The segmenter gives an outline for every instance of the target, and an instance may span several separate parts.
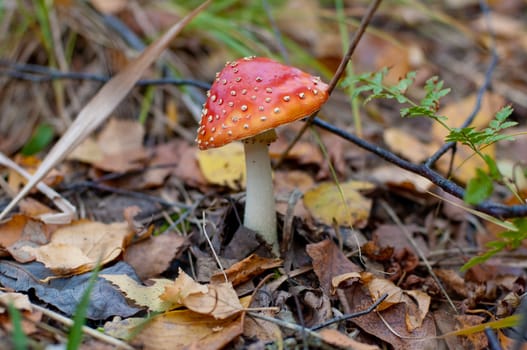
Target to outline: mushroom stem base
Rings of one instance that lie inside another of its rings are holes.
[[[277,236],[275,200],[273,191],[272,172],[268,148],[267,144],[253,141],[244,142],[246,163],[247,182],[246,200],[244,218],[244,225],[249,228],[257,232],[269,245],[272,249],[273,254],[278,255],[279,253]]]

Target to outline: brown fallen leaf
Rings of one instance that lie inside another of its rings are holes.
[[[307,245],[306,250],[309,256],[311,257],[314,271],[318,278],[322,289],[328,296],[331,296],[332,288],[332,279],[336,276],[351,272],[359,272],[361,269],[355,264],[350,261],[331,240],[327,239],[318,243]]]
[[[431,297],[427,294],[418,290],[403,290],[387,279],[379,278],[368,272],[363,272],[359,273],[353,272],[337,276],[333,278],[332,283],[333,287],[338,288],[344,282],[349,279],[353,281],[359,280],[368,290],[373,300],[377,300],[386,294],[388,296],[376,307],[377,311],[383,311],[395,305],[402,303],[406,304],[406,312],[405,317],[407,329],[410,332],[417,328],[421,327],[423,321],[428,314],[431,301]]]
[[[140,188],[151,188],[161,186],[169,175],[173,173],[175,168],[177,167],[181,159],[181,155],[178,151],[178,142],[171,142],[158,145],[153,149],[153,156],[149,163],[149,168],[144,173],[137,187]]]
[[[266,258],[253,254],[243,260],[234,264],[224,271],[226,274],[219,272],[210,277],[211,283],[218,284],[225,282],[225,275],[226,275],[229,282],[234,286],[244,283],[261,274],[266,270],[276,268],[282,265],[283,261],[279,259]]]
[[[403,191],[410,191],[420,193],[427,193],[433,185],[431,181],[419,175],[392,165],[384,165],[386,166],[381,166],[372,171],[371,175],[375,180],[392,188],[399,189]]]
[[[469,348],[479,350],[487,349],[489,345],[488,340],[484,332],[477,332],[466,336],[461,337],[463,346],[463,348],[467,349]],[[478,315],[455,315],[454,318],[457,324],[457,330],[459,330],[484,323],[486,318]]]
[[[123,260],[130,264],[134,269],[139,277],[143,280],[157,276],[166,270],[170,265],[171,261],[177,258],[185,251],[189,244],[188,238],[170,233],[154,236],[146,240],[130,245],[126,250],[124,254]]]
[[[92,270],[99,263],[103,265],[116,259],[128,244],[134,234],[126,222],[115,223],[107,224],[85,220],[79,220],[67,226],[63,226],[53,233],[49,243],[38,247],[22,247],[23,250],[33,255],[37,261],[41,262],[59,276],[68,276],[85,272]]]
[[[0,328],[1,328],[9,332],[13,332],[13,326],[12,317],[8,312],[7,306],[11,304],[22,313],[22,317],[20,324],[25,335],[31,335],[39,330],[38,324],[41,320],[42,316],[42,312],[34,310],[33,309],[27,295],[19,293],[6,293],[0,292]]]
[[[392,151],[403,156],[414,163],[420,163],[430,156],[435,149],[435,145],[426,144],[405,130],[398,128],[389,128],[384,130],[383,137],[385,142]]]
[[[112,118],[105,126],[98,136],[97,141],[103,155],[102,159],[93,164],[97,168],[110,172],[125,172],[136,169],[142,169],[147,158],[147,152],[143,146],[144,132],[144,128],[142,124],[137,121],[131,120],[123,120]]]
[[[224,347],[243,332],[243,317],[239,316],[223,320],[218,320],[213,317],[193,312],[189,310],[178,310],[155,316],[147,323],[138,327],[140,331],[131,343],[138,346],[145,350],[158,350],[191,349],[210,350],[221,349]]]
[[[211,316],[217,319],[225,319],[233,315],[239,314],[243,309],[238,297],[231,283],[225,283],[204,285],[195,281],[182,270],[180,268],[179,275],[173,284],[166,287],[164,292],[160,297],[162,300],[183,305],[194,312]]]
[[[438,340],[433,338],[436,336],[436,329],[433,321],[430,315],[426,315],[422,323],[421,327],[416,328],[412,331],[408,330],[406,321],[407,309],[407,304],[403,303],[398,303],[379,313],[373,312],[367,314],[350,320],[364,331],[390,344],[394,349],[403,350],[437,349]],[[347,300],[351,308],[350,312],[353,313],[365,310],[374,302],[365,290],[358,284],[345,290]]]
[[[320,337],[327,343],[336,346],[340,348],[346,348],[356,350],[380,350],[379,346],[359,342],[335,329],[324,329],[319,332]]]
[[[55,228],[51,225],[46,225],[40,221],[26,216],[17,214],[13,216],[10,220],[0,225],[0,256],[7,256],[9,255],[19,262],[28,262],[34,260],[34,255],[27,252],[24,248],[26,246],[39,246],[48,243],[52,232]]]

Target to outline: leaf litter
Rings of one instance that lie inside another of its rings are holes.
[[[427,195],[438,190],[421,176],[382,163],[331,134],[322,135],[329,160],[311,138],[304,136],[275,172],[280,229],[293,233],[282,260],[266,258],[256,235],[240,225],[244,177],[239,143],[219,154],[197,154],[190,130],[196,116],[181,110],[194,104],[185,92],[183,98],[168,88],[151,100],[153,119],[145,123],[112,117],[95,135],[78,134],[73,145],[84,139],[62,164],[44,160],[44,168],[57,167],[57,175],[49,185],[63,190],[79,211],[82,221],[47,221],[40,214],[55,214],[48,199],[34,193],[20,204],[21,213],[0,224],[0,283],[4,288],[29,294],[32,302],[44,302],[68,316],[73,314],[95,264],[104,263],[87,316],[94,326],[106,321],[106,332],[144,349],[245,347],[294,341],[301,345],[314,345],[302,333],[342,315],[364,311],[386,293],[387,298],[371,312],[316,332],[326,346],[361,349],[394,348],[485,348],[489,344],[484,334],[471,328],[513,315],[525,290],[524,265],[520,257],[523,250],[494,257],[489,263],[459,272],[464,260],[502,232],[492,225],[478,222],[470,213]],[[443,15],[433,20],[418,10],[395,6],[391,10],[404,18],[403,25],[415,30],[416,23],[440,22],[460,32],[423,38],[418,31],[402,35],[380,25],[383,35],[367,34],[356,53],[355,70],[365,71],[399,63],[390,70],[385,83],[394,84],[411,69],[418,69],[418,82],[437,72],[455,85],[467,63],[458,62],[445,71],[436,55],[423,57],[423,51],[441,44],[458,53],[454,43],[440,43],[434,38],[447,37],[453,40],[487,42],[484,16],[466,26],[453,20],[452,13],[437,9]],[[422,162],[444,143],[444,130],[416,119],[400,121],[397,111],[384,104],[371,102],[364,110],[362,136],[416,163]],[[276,18],[283,32],[310,46],[317,61],[332,67],[341,48],[341,40],[334,40],[337,24],[319,20],[317,13],[330,13],[315,0],[301,4],[306,18],[281,11]],[[112,10],[99,3],[99,11],[119,14],[140,33],[153,33],[177,16],[146,5],[133,8],[125,0]],[[510,185],[524,191],[521,145],[510,143],[490,146],[484,150],[497,159],[500,170],[510,178]],[[494,93],[486,93],[474,123],[481,128],[502,105],[522,94],[521,76],[506,84],[496,81]],[[207,58],[178,51],[188,62],[177,67],[188,76],[200,76],[210,81],[212,74],[202,75],[230,58],[221,49],[209,46]],[[457,126],[472,112],[476,99],[474,86],[464,86],[438,110]],[[526,41],[511,13],[495,4],[498,41],[507,41],[503,54],[513,58],[513,44]],[[351,128],[351,111],[345,96],[336,94],[323,115],[343,129]],[[455,154],[453,176],[464,183],[480,164],[462,145]],[[122,209],[114,210],[118,201],[133,204],[146,200],[151,210],[121,223]],[[270,150],[277,160],[296,130],[288,127],[278,131],[284,135]],[[404,220],[395,226],[378,203],[387,201]],[[7,176],[12,190],[24,185],[24,178],[12,170]],[[438,280],[455,302],[457,314],[445,305]],[[495,331],[504,349],[512,344],[508,329]],[[169,114],[171,128],[157,125],[161,110]],[[24,317],[37,323],[43,318],[34,310],[24,310]],[[132,61],[121,52],[116,52],[111,65]],[[196,39],[183,36],[180,46],[197,48]],[[446,173],[450,167],[447,156],[438,163],[438,170]],[[0,315],[0,333],[9,328],[5,312]],[[484,63],[485,55],[480,51],[469,59]],[[433,262],[433,269],[424,268],[421,255]],[[300,2],[290,1],[284,9],[298,9]],[[205,244],[204,235],[210,235],[212,249]],[[43,331],[25,327],[27,335]],[[432,33],[445,29],[427,25]],[[520,109],[514,117],[520,120],[524,112]],[[257,319],[256,313],[275,321]],[[57,159],[66,155],[49,152]],[[410,232],[411,245],[403,231]],[[304,31],[306,21],[314,25]],[[385,10],[378,15],[391,18]],[[81,188],[77,182],[89,179]],[[38,170],[40,180],[46,171]]]

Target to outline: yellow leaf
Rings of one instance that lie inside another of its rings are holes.
[[[341,193],[338,186],[331,182],[322,183],[317,187],[306,192],[303,199],[305,207],[308,209],[312,216],[328,225],[332,225],[334,221],[339,225],[361,227],[366,224],[371,208],[371,200],[361,195],[359,190],[370,190],[374,188],[374,184],[366,182],[350,181],[340,184]]]
[[[108,275],[104,274],[99,277],[104,278],[116,286],[125,294],[127,298],[133,301],[136,305],[148,307],[149,310],[154,311],[165,311],[178,306],[171,302],[164,301],[160,299],[160,295],[164,292],[165,288],[173,283],[173,281],[166,279],[152,279],[154,285],[146,286],[141,285],[127,275]]]
[[[238,142],[234,142],[221,147],[197,152],[197,157],[200,168],[204,176],[209,183],[216,185],[226,186],[232,189],[238,189],[242,186],[245,186],[245,161],[243,144]]]

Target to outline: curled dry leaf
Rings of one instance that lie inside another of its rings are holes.
[[[165,287],[164,293],[160,296],[162,300],[183,305],[189,309],[200,314],[209,315],[217,319],[224,319],[241,312],[243,308],[231,283],[225,283],[204,285],[195,281],[182,270],[180,268],[178,276],[172,285]]]
[[[405,291],[398,287],[392,282],[386,279],[384,279],[368,276],[369,282],[365,283],[373,299],[377,299],[383,295],[388,293],[388,297],[376,308],[380,311],[385,310],[399,303],[404,303],[406,306],[405,320],[407,329],[410,333],[417,328],[421,327],[424,320],[428,313],[431,300],[431,297],[427,294],[417,290]],[[365,275],[370,273],[364,273]]]
[[[49,243],[36,248],[27,246],[21,249],[27,252],[34,255],[36,260],[42,263],[56,274],[62,276],[66,276],[83,273],[92,270],[98,262],[103,265],[112,261],[119,256],[134,234],[126,222],[107,224],[85,220],[80,220],[70,225],[61,228],[54,232]]]
[[[0,256],[4,256],[11,255],[17,262],[28,262],[34,260],[34,255],[25,251],[24,247],[28,246],[30,247],[39,246],[48,243],[52,229],[50,225],[46,225],[42,222],[38,220],[30,218],[24,215],[14,215],[12,219],[0,225]]]
[[[431,300],[429,295],[421,291],[416,290],[404,291],[389,280],[375,277],[374,275],[368,272],[351,272],[336,276],[332,280],[332,287],[337,288],[345,281],[352,279],[359,280],[367,288],[372,299],[376,300],[385,294],[389,296],[376,307],[377,311],[383,311],[395,305],[402,303],[406,304],[406,312],[405,317],[407,329],[410,332],[421,326],[424,319],[428,313]]]
[[[266,258],[253,254],[243,260],[234,264],[225,271],[228,281],[234,286],[236,286],[246,282],[266,271],[266,270],[276,268],[282,265],[283,261],[279,259]],[[225,281],[224,274],[220,272],[215,274],[211,278],[211,283],[216,284],[220,284]]]

